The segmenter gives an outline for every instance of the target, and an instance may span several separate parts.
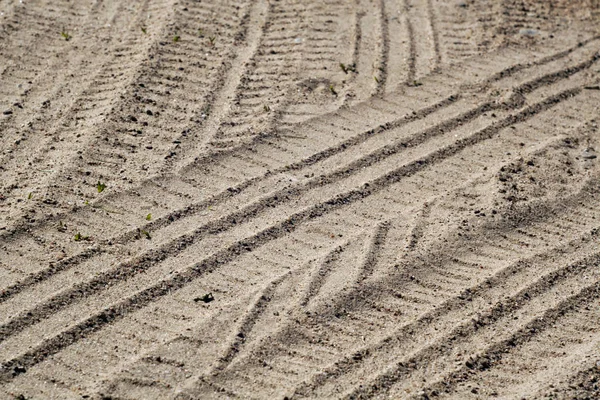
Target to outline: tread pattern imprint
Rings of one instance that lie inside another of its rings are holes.
[[[600,393],[600,3],[596,0],[462,0],[138,0],[134,1],[0,0],[0,399],[488,399],[599,399]]]

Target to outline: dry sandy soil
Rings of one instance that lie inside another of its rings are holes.
[[[600,164],[600,0],[71,0],[0,0],[0,399],[121,399],[302,398],[485,399],[600,398]]]

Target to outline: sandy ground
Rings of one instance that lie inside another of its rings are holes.
[[[600,92],[600,2],[596,0],[165,0],[0,0],[0,399],[298,399],[302,398],[479,399],[600,399]]]

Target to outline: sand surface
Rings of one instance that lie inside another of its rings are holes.
[[[600,399],[600,29],[600,0],[589,0],[0,0],[0,399],[313,399],[344,398],[419,399]]]

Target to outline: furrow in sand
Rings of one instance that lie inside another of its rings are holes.
[[[389,93],[401,88],[403,84],[414,82],[416,49],[412,23],[408,17],[408,7],[406,1],[385,0],[384,4],[387,24],[388,36],[389,41],[387,55],[387,75],[385,91]],[[394,34],[388,34],[392,31]]]
[[[316,375],[311,384],[300,386],[295,394],[301,397],[340,397],[344,389],[353,385],[365,387],[365,379],[385,364],[396,365],[399,356],[412,351],[422,343],[427,346],[443,329],[450,329],[446,324],[460,316],[460,321],[467,321],[469,325],[472,318],[489,309],[491,302],[506,296],[505,291],[516,290],[519,294],[518,299],[533,295],[535,287],[545,288],[548,283],[563,280],[569,274],[569,286],[575,281],[586,285],[586,279],[580,280],[595,267],[586,264],[585,269],[577,263],[564,268],[563,262],[570,263],[594,250],[593,244],[599,230],[596,226],[568,244],[549,249],[538,249],[528,252],[530,258],[520,259],[490,275],[478,268],[472,270],[471,280],[478,274],[485,279],[475,286],[457,290],[456,294],[433,309],[416,318],[406,314],[406,307],[394,307],[390,291],[393,286],[398,293],[406,294],[409,289],[395,279],[393,272],[372,287],[364,287],[356,292],[356,297],[337,299],[338,307],[329,305],[321,310],[325,318],[305,316],[313,327],[304,335],[294,335],[294,324],[274,339],[272,334],[260,347],[244,357],[244,364],[221,379],[215,378],[217,386],[235,387],[240,384],[230,382],[243,370],[260,380],[270,370],[254,367],[256,354],[270,360],[270,365],[282,370],[300,344],[310,348],[311,344],[328,343],[335,348],[343,343],[336,333],[341,325],[352,331],[346,348],[337,349],[343,360],[326,369],[327,363],[310,362],[296,375],[288,376],[289,381],[298,381],[317,370],[325,368],[323,372]],[[375,304],[387,304],[387,317],[382,317],[389,321],[388,332],[398,332],[378,338],[375,344],[360,350],[360,334],[370,338],[377,337],[377,329],[361,327],[354,320],[357,314],[371,315],[372,322],[381,309]],[[433,263],[444,264],[442,252],[430,255]],[[550,274],[534,285],[526,282],[539,278],[540,270]],[[285,342],[279,353],[268,351],[280,340]],[[418,388],[421,381],[421,372],[408,383]],[[424,365],[438,365],[434,359],[423,360]],[[415,268],[416,279],[428,273]],[[598,222],[588,217],[586,228]],[[577,204],[581,201],[577,195],[569,204]],[[278,395],[290,395],[289,391],[279,390]],[[373,387],[380,388],[382,379],[378,379]],[[563,210],[555,210],[552,215],[560,215]],[[403,362],[401,366],[411,366],[410,361]],[[457,285],[462,286],[469,282],[462,280]],[[380,301],[387,296],[391,296],[387,301]],[[338,318],[337,313],[347,314]],[[400,321],[410,321],[407,325]],[[450,345],[442,349],[452,349]],[[373,297],[369,302],[367,295]],[[320,315],[318,311],[312,315]],[[455,267],[447,265],[448,269]]]
[[[429,2],[428,0],[407,0],[407,17],[410,21],[413,33],[415,53],[414,66],[414,81],[407,83],[414,84],[420,81],[424,77],[435,71],[439,64],[439,46],[437,43],[437,33],[435,32]]]
[[[186,136],[191,127],[202,123],[202,110],[211,105],[213,91],[229,65],[226,61],[231,48],[235,46],[238,34],[244,32],[243,17],[230,12],[232,8],[240,15],[245,9],[238,4],[224,4],[218,2],[194,7],[179,3],[162,7],[169,11],[166,15],[159,12],[162,8],[151,4],[148,11],[151,16],[159,17],[158,23],[150,19],[129,21],[135,31],[130,42],[114,49],[115,62],[104,64],[105,69],[90,81],[94,88],[91,93],[84,92],[81,100],[75,103],[73,111],[55,123],[53,141],[60,132],[62,140],[72,134],[76,139],[53,146],[41,146],[41,153],[70,149],[69,154],[78,154],[77,149],[84,147],[83,155],[71,157],[47,167],[48,174],[38,174],[41,196],[49,197],[58,207],[44,207],[52,210],[70,208],[69,204],[82,202],[82,197],[96,197],[95,182],[106,181],[115,190],[124,190],[133,177],[138,179],[161,170],[163,163],[153,163],[154,172],[142,165],[142,170],[127,167],[132,163],[138,166],[153,153],[164,152],[167,163],[175,142],[182,143],[181,132]],[[219,36],[221,40],[212,46],[207,37],[199,33],[194,20],[212,35],[219,35],[219,31],[229,26],[232,15],[236,16],[239,30],[231,29]],[[194,16],[174,34],[172,26],[163,26],[160,22],[177,24],[190,16]],[[95,134],[79,138],[78,132],[84,128],[80,121],[93,129]],[[220,69],[207,69],[205,63],[220,62]],[[220,18],[210,18],[211,24],[203,23],[208,15],[219,14]],[[199,60],[188,58],[189,53],[202,54]],[[76,120],[65,129],[62,122],[67,119]],[[128,48],[136,48],[139,52],[131,55]],[[146,30],[147,34],[140,32],[140,25]],[[88,110],[83,104],[96,106]],[[144,28],[145,23],[153,26],[148,29]],[[196,134],[190,132],[190,141]],[[189,98],[192,91],[197,97]],[[191,99],[194,107],[187,106]],[[198,90],[189,91],[195,86]],[[175,41],[175,37],[184,39]],[[47,187],[48,182],[54,183]]]
[[[239,87],[247,71],[249,62],[255,57],[262,37],[265,31],[265,25],[270,19],[269,13],[270,9],[266,1],[257,1],[250,5],[249,11],[244,18],[244,29],[240,34],[243,38],[244,46],[243,50],[236,49],[235,55],[231,61],[231,67],[222,80],[226,84],[217,90],[218,94],[211,105],[206,110],[205,116],[206,120],[203,124],[198,139],[190,143],[182,143],[177,152],[187,154],[186,158],[179,154],[175,154],[175,169],[179,170],[190,162],[189,158],[196,157],[207,149],[207,145],[215,136],[223,120],[229,113],[231,100],[235,98]],[[185,136],[190,135],[190,131],[185,129]]]
[[[7,216],[5,229],[18,226],[31,219],[30,214],[40,211],[51,213],[57,210],[57,199],[52,192],[61,179],[73,180],[69,170],[83,158],[79,155],[93,139],[91,134],[82,134],[87,128],[104,120],[114,107],[127,83],[135,74],[137,57],[142,57],[151,42],[143,38],[139,28],[142,19],[153,22],[146,14],[167,5],[162,2],[142,2],[138,8],[124,5],[109,8],[97,2],[98,12],[91,12],[90,16],[103,12],[102,17],[92,24],[84,18],[80,19],[85,25],[78,30],[78,35],[62,45],[66,54],[50,58],[50,65],[27,84],[31,86],[27,91],[28,100],[23,102],[21,111],[13,113],[15,117],[7,131],[14,131],[18,136],[17,140],[7,146],[10,150],[4,164],[3,179],[7,185],[6,194],[26,198],[31,194],[30,201],[18,207],[20,214]],[[90,56],[106,51],[108,60],[91,63]],[[33,167],[20,174],[15,174],[16,166],[29,162]],[[65,194],[73,200],[73,185],[71,181]],[[68,157],[62,156],[62,152],[69,153]],[[65,56],[70,62],[64,62]],[[45,124],[50,125],[42,130]],[[100,28],[95,24],[103,24]]]
[[[348,4],[335,0],[331,0],[321,4],[304,5],[295,1],[278,2],[269,6],[269,18],[265,26],[257,51],[253,56],[245,73],[245,79],[238,86],[231,106],[212,139],[212,145],[216,148],[227,148],[251,139],[262,132],[272,130],[275,125],[290,126],[303,119],[309,118],[313,115],[335,110],[339,105],[328,96],[321,98],[316,92],[321,92],[324,87],[328,89],[333,77],[341,76],[342,72],[337,70],[340,61],[348,58],[346,54],[347,46],[340,46],[340,41],[347,41],[349,35],[343,28],[342,19],[352,14]],[[340,31],[340,35],[332,36],[327,33]],[[285,39],[281,40],[282,28],[286,33]],[[290,105],[295,105],[293,110],[286,109]],[[310,101],[306,102],[307,95]]]
[[[142,220],[149,211],[156,220],[139,228],[149,231],[159,230],[177,220],[187,216],[206,211],[208,207],[233,198],[255,184],[266,180],[277,174],[284,174],[290,170],[300,171],[322,160],[330,158],[356,146],[391,129],[416,121],[455,103],[456,99],[451,96],[438,104],[434,103],[418,112],[394,120],[395,112],[385,114],[385,123],[368,125],[363,133],[355,130],[343,131],[324,142],[322,133],[330,123],[324,123],[324,128],[308,126],[311,138],[314,131],[316,142],[308,148],[309,153],[302,152],[293,155],[295,159],[302,161],[283,164],[275,159],[266,160],[270,164],[259,163],[256,176],[248,179],[248,167],[240,171],[240,178],[234,177],[228,180],[210,178],[211,174],[222,175],[222,169],[206,170],[201,162],[187,171],[196,178],[198,169],[208,176],[206,180],[186,182],[170,178],[162,181],[175,190],[172,196],[161,190],[168,198],[179,201],[162,206],[152,199],[141,197],[137,191],[126,192],[122,195],[112,195],[91,209],[84,208],[70,215],[79,216],[73,222],[59,215],[42,227],[44,237],[59,241],[66,241],[76,233],[75,229],[80,229],[84,234],[95,233],[96,227],[105,225],[107,221],[121,215],[109,211],[125,207],[125,215],[129,224],[136,219]],[[107,249],[100,249],[96,246],[86,250],[80,255],[74,254],[29,277],[21,284],[10,284],[19,280],[19,274],[12,273],[9,279],[5,280],[8,287],[3,293],[2,298],[6,298],[37,282],[42,281],[74,265],[99,252],[103,253]],[[273,154],[286,149],[277,150],[272,139],[263,143],[258,143],[252,148],[239,150],[247,153],[249,158],[264,159],[262,154]],[[360,111],[364,111],[376,117],[382,117],[381,111],[360,105],[357,110],[344,116],[340,114],[339,121],[342,127],[346,118],[355,119]],[[22,252],[22,265],[29,268],[37,266],[42,262],[31,258],[39,245],[33,244],[29,252]],[[30,241],[28,234],[17,234],[4,251],[10,253],[12,247],[18,247],[20,241]],[[378,101],[373,104],[379,109],[388,110],[396,104],[389,101]],[[135,229],[119,236],[127,242],[131,242],[137,235]],[[238,160],[235,154],[224,157],[222,162],[227,163]],[[509,73],[501,74],[495,73],[495,81],[512,75]],[[61,232],[55,227],[63,224],[71,229]],[[173,210],[173,204],[183,203],[184,207],[179,210]],[[196,203],[190,201],[191,197],[204,199]],[[549,57],[548,62],[555,62],[561,58]],[[304,140],[301,145],[305,146],[309,143]],[[75,249],[80,249],[81,245],[75,244]],[[64,249],[68,256],[71,249]],[[138,209],[129,208],[128,203]],[[566,56],[573,52],[563,52]],[[207,196],[212,192],[218,195]],[[263,171],[267,171],[265,175],[260,176]],[[424,107],[427,102],[420,102]],[[411,98],[412,103],[417,99]]]
[[[97,4],[88,10],[83,4],[78,3],[77,7],[66,9],[60,5],[54,7],[47,3],[44,11],[29,11],[30,6],[23,4],[16,7],[19,11],[15,21],[15,31],[8,30],[3,32],[6,37],[2,45],[5,68],[0,89],[5,94],[1,108],[12,112],[0,119],[0,128],[3,132],[0,143],[5,150],[2,154],[2,178],[8,188],[12,182],[10,172],[14,165],[15,159],[21,162],[24,155],[35,150],[35,141],[32,137],[38,135],[39,126],[44,122],[56,117],[58,112],[63,112],[76,97],[71,92],[66,99],[66,94],[80,84],[82,75],[94,74],[98,67],[84,58],[78,48],[82,46],[92,53],[100,51],[102,42],[110,41],[112,32],[103,25],[113,23],[116,30],[123,29],[124,20],[114,18],[120,13],[131,12],[135,15],[136,11],[117,6],[113,7],[103,7]],[[69,26],[78,31],[75,38],[68,41],[61,37],[60,26]],[[30,32],[21,32],[19,28],[28,26],[34,27]],[[96,15],[98,19],[94,21],[90,19],[90,15]]]
[[[598,316],[587,313],[583,310],[598,299],[597,275],[591,280],[586,279],[598,264],[597,254],[576,264],[569,264],[557,273],[526,287],[515,296],[492,305],[490,312],[483,312],[472,320],[466,320],[442,338],[438,339],[414,356],[400,361],[392,368],[344,397],[351,398],[376,397],[380,395],[393,396],[414,394],[415,382],[434,381],[422,387],[422,395],[447,392],[451,393],[460,382],[462,396],[457,393],[458,398],[468,398],[474,387],[478,392],[478,385],[468,380],[469,370],[484,371],[475,380],[482,379],[489,374],[493,377],[487,381],[485,391],[489,396],[495,393],[517,397],[529,378],[529,384],[538,384],[537,380],[545,378],[539,373],[550,364],[550,360],[521,374],[515,374],[515,365],[503,361],[514,351],[527,351],[527,346],[538,347],[544,339],[551,342],[553,336],[557,343],[567,339],[573,352],[585,358],[580,352],[592,353],[597,350],[597,332],[592,329],[572,329],[564,327],[565,319],[574,319],[573,324],[577,328],[595,324]],[[569,362],[569,356],[561,352],[553,357],[562,367]],[[435,364],[436,374],[424,366]],[[589,318],[577,315],[579,307]],[[511,386],[505,385],[510,375]],[[423,366],[418,372],[413,367]],[[551,331],[544,335],[548,327]]]
[[[157,249],[152,249],[141,256],[135,258],[128,262],[119,264],[120,266],[113,270],[119,272],[107,272],[106,277],[112,276],[109,281],[115,282],[125,279],[149,268],[153,261],[160,261],[183,251],[196,241],[201,241],[213,232],[218,232],[230,229],[238,223],[260,214],[264,204],[276,205],[284,201],[290,201],[286,197],[295,192],[295,196],[320,187],[337,182],[347,176],[352,170],[356,171],[388,157],[383,155],[379,150],[350,164],[351,168],[346,167],[329,174],[328,179],[323,176],[316,180],[309,180],[291,193],[285,189],[274,195],[263,197],[258,203],[252,204],[237,212],[211,222],[205,223],[193,233],[180,236],[174,241],[168,242]],[[94,291],[100,289],[106,282],[99,286],[93,282],[104,282],[101,278],[88,283],[81,283],[87,288]],[[80,275],[75,281],[79,281],[90,273],[85,273],[85,263],[76,271],[72,271],[79,275],[84,271],[84,275]],[[46,287],[52,291],[51,287],[61,286],[56,281],[48,280]],[[31,284],[51,278],[55,269],[49,275],[31,282]],[[402,146],[396,146],[396,152],[392,151],[388,148],[383,154],[394,155]],[[19,292],[13,290],[6,292],[5,300]],[[166,237],[180,229],[176,226],[169,232],[167,228]],[[17,318],[21,322],[12,322],[13,329],[25,321]],[[74,300],[73,295],[63,294],[59,298],[66,296]],[[32,322],[37,319],[30,316],[25,319]],[[89,265],[99,262],[92,259]],[[73,274],[63,276],[73,279]],[[27,294],[21,298],[21,302],[27,298]],[[203,214],[199,223],[206,219]],[[20,304],[31,303],[31,299]],[[387,160],[393,166],[394,160]],[[125,265],[129,266],[125,270],[121,267]],[[42,299],[38,295],[35,299]],[[39,292],[40,286],[35,289]],[[9,303],[6,307],[12,307]],[[451,124],[447,129],[451,129]]]
[[[398,168],[372,181],[368,185],[337,196],[314,207],[310,207],[302,212],[293,214],[275,226],[269,227],[248,239],[240,241],[234,241],[232,246],[189,269],[184,271],[173,278],[144,290],[129,300],[116,305],[72,328],[61,335],[47,341],[35,351],[8,362],[6,366],[21,364],[26,360],[33,365],[48,354],[48,348],[58,350],[71,341],[98,329],[103,325],[132,311],[140,306],[167,294],[172,290],[186,285],[188,280],[203,275],[203,268],[213,269],[227,259],[237,258],[237,255],[245,253],[266,243],[287,231],[296,229],[296,225],[305,220],[311,220],[341,207],[343,203],[350,203],[367,197],[382,190],[403,177],[413,175],[412,169],[419,165],[431,164],[438,157],[442,160],[469,146],[496,135],[504,127],[501,123],[489,129],[485,129],[458,141],[446,148],[439,150],[435,150],[420,163],[405,167]],[[531,106],[507,119],[513,123],[530,118],[533,111],[540,112],[544,109],[552,106],[558,100],[573,93],[569,91],[548,99],[536,106]]]
[[[246,383],[251,381],[260,382],[266,387],[265,392],[260,392],[266,395],[276,395],[281,396],[290,394],[289,390],[284,389],[286,386],[303,378],[328,365],[333,360],[330,358],[319,361],[320,347],[319,343],[324,343],[328,349],[336,354],[343,355],[350,355],[355,358],[354,363],[371,353],[374,350],[368,350],[359,357],[354,357],[352,349],[360,345],[361,341],[360,339],[361,335],[365,335],[371,340],[377,336],[377,329],[369,328],[368,325],[354,325],[352,315],[354,315],[353,310],[359,304],[363,304],[367,293],[372,296],[377,300],[381,293],[390,290],[380,286],[371,290],[364,288],[356,291],[356,297],[349,297],[338,299],[339,309],[331,305],[331,302],[325,301],[322,311],[332,319],[326,318],[330,323],[322,322],[323,326],[317,317],[313,320],[307,321],[308,326],[314,326],[305,336],[301,335],[305,340],[303,347],[308,351],[312,346],[311,358],[305,362],[303,368],[294,373],[290,373],[285,379],[279,377],[275,386],[266,383],[274,383],[275,372],[271,373],[272,370],[281,372],[285,372],[294,359],[293,354],[295,354],[297,349],[294,339],[294,333],[298,329],[296,324],[292,322],[291,327],[284,332],[286,334],[276,336],[272,333],[264,333],[264,337],[268,337],[263,344],[258,349],[254,348],[245,355],[243,363],[238,369],[235,369],[229,374],[220,378],[216,378],[216,387],[226,387],[230,389],[238,388],[238,393],[243,393],[249,389],[240,380],[239,374],[253,378]],[[392,307],[382,319],[389,322],[388,329],[395,329],[399,325],[403,325],[400,321],[410,321],[415,317],[409,312],[408,307],[410,300],[400,301],[400,307]],[[272,348],[279,338],[274,342],[273,337],[287,338],[285,342],[281,347],[282,354],[283,359],[281,360],[267,349]],[[482,270],[476,265],[470,272],[472,280],[485,279],[492,271],[486,270]],[[372,365],[366,365],[364,370],[357,371],[356,377],[356,382],[361,382],[364,377],[366,372],[376,370]],[[344,335],[348,339],[344,341],[333,332],[337,332],[338,326],[344,326],[349,329],[349,333]],[[394,279],[388,286],[397,287],[399,291],[406,298],[411,289],[408,287],[403,290],[398,285]],[[585,224],[581,223],[581,230],[589,229],[596,222],[593,218],[588,218]],[[445,310],[441,310],[432,317],[431,315],[424,317],[427,321],[446,314]],[[340,376],[329,371],[323,376],[330,376],[333,384]],[[257,362],[257,356],[259,361],[260,359],[269,360],[268,366],[253,365]],[[395,359],[395,352],[388,348],[381,350],[386,354]],[[297,315],[290,316],[291,322],[296,318],[307,318],[302,311]],[[381,354],[377,351],[373,357],[373,362],[379,362],[381,359]],[[419,270],[419,266],[415,266],[413,273],[418,277],[424,272]],[[383,282],[388,282],[394,274],[388,272],[385,276]],[[390,303],[395,304],[392,302],[388,302],[387,306],[379,306],[375,309],[381,311],[390,307]],[[332,392],[318,392],[317,396],[331,396]],[[192,393],[191,397],[208,394],[201,391]],[[474,281],[463,281],[456,283],[459,287]],[[512,276],[512,270],[509,268],[502,276]],[[588,245],[593,245],[593,237],[594,233],[592,233],[590,239],[587,239]],[[576,196],[571,202],[577,204],[580,196]],[[443,282],[443,280],[434,276],[433,281]],[[343,314],[350,314],[346,317],[339,317],[337,313]],[[345,267],[340,269],[342,272],[347,268],[348,264],[341,264]],[[462,309],[464,307],[461,302],[456,308]],[[408,346],[402,346],[402,349],[409,349],[412,347]],[[335,300],[332,302],[335,304],[336,295],[329,297]],[[319,315],[319,311],[310,313],[313,315]],[[423,288],[432,295],[431,289]],[[338,318],[342,318],[339,322],[332,325]],[[506,286],[498,284],[493,285],[506,288]],[[522,215],[527,215],[529,211],[525,210]],[[579,239],[572,242],[575,244],[579,243]],[[460,289],[454,288],[458,295]],[[433,255],[431,259],[436,259],[437,255]],[[203,383],[209,378],[205,377],[202,381]],[[563,200],[558,200],[558,204],[563,203]],[[371,309],[372,313],[376,314],[378,312]],[[299,325],[304,325],[304,322],[298,322]],[[557,210],[556,213],[559,214],[563,211]],[[539,244],[543,251],[543,243]],[[376,302],[380,304],[386,304],[386,302]],[[306,392],[312,393],[313,388]],[[583,194],[584,198],[590,194]],[[481,286],[488,286],[487,282]],[[522,265],[518,268],[527,268]],[[421,337],[424,341],[427,337]],[[273,392],[267,392],[267,390],[273,390]],[[247,263],[241,262],[242,266]],[[532,277],[537,273],[534,271]],[[387,340],[381,342],[386,344]],[[540,251],[538,247],[535,251]],[[518,257],[513,253],[513,257]],[[422,284],[427,284],[426,280]],[[423,263],[427,264],[426,259]],[[443,250],[439,253],[443,254]],[[469,293],[468,289],[465,293]],[[266,378],[270,375],[269,379]]]
[[[365,142],[350,151],[351,157],[347,154],[343,154],[346,164],[343,168],[336,167],[339,161],[335,158],[326,160],[320,164],[316,164],[312,167],[314,171],[310,175],[317,173],[317,178],[302,179],[300,172],[307,176],[306,171],[299,171],[296,179],[299,183],[290,191],[288,185],[268,196],[263,195],[262,187],[276,187],[281,185],[280,179],[276,175],[271,182],[266,182],[258,188],[258,195],[250,193],[250,204],[242,209],[229,215],[225,214],[221,217],[207,223],[206,214],[214,214],[207,211],[199,216],[200,227],[190,234],[178,235],[178,239],[168,241],[160,247],[149,250],[146,254],[136,258],[126,264],[131,266],[135,264],[135,268],[130,268],[130,274],[135,270],[147,268],[153,260],[161,260],[172,254],[174,246],[180,252],[197,240],[203,237],[212,230],[219,229],[228,229],[243,220],[260,212],[267,203],[273,206],[282,202],[290,201],[290,194],[297,196],[310,190],[332,184],[364,168],[383,161],[393,165],[394,160],[392,156],[396,157],[405,150],[416,147],[433,137],[444,134],[458,126],[466,124],[476,120],[480,114],[493,108],[489,103],[464,113],[460,112],[462,105],[457,105],[458,112],[457,116],[416,134],[409,134],[408,138],[404,139],[394,130],[382,133],[380,138],[384,143],[374,140]],[[169,238],[181,229],[182,224],[190,224],[191,219],[183,219],[177,223],[172,223],[163,228],[165,238]],[[529,91],[538,86],[535,82],[544,81],[541,77],[538,81],[526,84]],[[17,292],[10,288],[5,294],[5,298]],[[46,278],[40,277],[29,280],[32,284]],[[412,131],[412,126],[401,126],[407,133]],[[389,143],[384,136],[394,137],[395,142]],[[152,231],[156,238],[160,238],[159,233]],[[568,71],[576,74],[577,68]],[[323,172],[333,169],[333,171],[325,174]],[[231,207],[238,208],[235,202]],[[52,277],[51,273],[45,277]],[[55,281],[52,286],[57,286]],[[142,249],[146,246],[142,244]]]

